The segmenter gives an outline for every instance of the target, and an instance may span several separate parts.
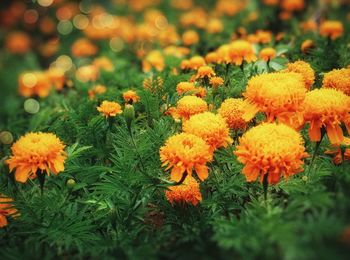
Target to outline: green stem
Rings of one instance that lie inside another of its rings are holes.
[[[320,141],[316,142],[315,148],[310,162],[308,174],[310,174],[312,167],[316,158],[316,156],[320,147],[320,145],[326,132],[324,128],[322,128],[321,131],[321,136]]]
[[[37,170],[36,174],[38,178],[40,186],[41,194],[41,196],[43,196],[43,192],[45,180],[46,175],[44,169],[43,171],[41,170]]]
[[[268,174],[270,173],[265,173],[267,174],[264,174],[263,180],[263,184],[264,198],[265,204],[267,203],[267,199],[268,187]]]

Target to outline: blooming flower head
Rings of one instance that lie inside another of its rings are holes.
[[[216,33],[220,33],[223,29],[223,24],[221,20],[216,18],[213,18],[209,20],[207,25],[206,27],[206,31],[209,33],[215,34]]]
[[[209,81],[210,85],[215,88],[217,88],[222,85],[223,85],[224,81],[221,77],[215,76],[217,77],[211,77]]]
[[[205,56],[205,60],[208,64],[213,63],[217,63],[219,59],[219,57],[217,53],[215,52],[211,52],[209,53]]]
[[[302,167],[303,163],[302,159],[307,157],[307,156],[301,135],[295,130],[283,124],[269,123],[264,123],[248,130],[239,140],[239,144],[234,153],[237,157],[238,161],[245,165],[242,172],[245,175],[248,182],[255,181],[260,175],[260,181],[262,181],[265,175],[268,174],[268,183],[273,184],[277,184],[282,176],[287,179],[290,176],[302,171]]]
[[[123,97],[126,103],[132,103],[130,104],[138,102],[140,99],[140,98],[135,91],[131,90],[130,90],[128,91],[127,91],[123,93]]]
[[[152,50],[154,51],[149,52],[145,58],[142,62],[142,68],[143,72],[148,72],[152,70],[152,68],[156,69],[158,71],[163,71],[165,64],[164,58],[161,52],[157,50]]]
[[[106,101],[106,100],[102,102],[102,103],[98,108],[97,106],[97,110],[101,113],[106,117],[114,117],[118,114],[121,114],[122,112],[121,105],[116,102]]]
[[[77,79],[82,82],[96,81],[99,76],[99,71],[97,67],[93,65],[85,65],[78,68],[75,74]]]
[[[257,112],[260,111],[266,114],[268,122],[272,122],[276,117],[281,122],[298,128],[302,122],[301,106],[304,100],[306,92],[302,76],[299,74],[294,72],[278,73],[274,73],[262,74],[254,77],[249,80],[244,94],[243,95],[251,105],[246,107],[246,110],[243,117],[246,121],[252,119]],[[296,116],[297,122],[294,121]]]
[[[0,228],[2,228],[8,225],[7,217],[9,216],[14,217],[16,216],[17,210],[14,208],[12,203],[10,202],[14,201],[12,199],[1,194],[0,195]]]
[[[56,175],[60,172],[64,170],[64,162],[66,158],[66,154],[64,151],[65,146],[57,136],[51,133],[45,133],[39,132],[35,133],[31,132],[23,136],[11,146],[12,155],[6,162],[9,166],[11,172],[15,169],[15,179],[19,182],[25,183],[28,178],[34,179],[38,170],[42,172],[45,171],[47,175],[50,175],[50,171]]]
[[[305,86],[309,90],[314,83],[315,79],[315,73],[309,63],[300,60],[292,63],[288,63],[285,71],[290,72],[295,72],[301,74],[303,78],[305,85]]]
[[[177,112],[180,117],[186,120],[190,118],[193,115],[204,112],[208,110],[208,106],[206,102],[202,99],[198,97],[194,96],[183,96],[177,103]]]
[[[325,37],[329,37],[333,40],[343,35],[344,29],[343,25],[340,21],[332,20],[326,20],[321,24],[319,29],[320,35]]]
[[[24,54],[28,52],[30,50],[31,46],[31,40],[27,34],[23,32],[11,32],[10,34],[6,36],[4,45],[6,49],[10,52],[14,54]]]
[[[92,99],[96,96],[96,95],[105,93],[107,90],[107,88],[105,86],[101,85],[97,85],[92,88],[93,89],[88,90],[88,94],[91,100]]]
[[[193,30],[187,30],[182,36],[182,40],[184,45],[189,46],[193,45],[199,42],[199,36],[197,32]]]
[[[247,126],[247,122],[243,119],[243,115],[245,111],[245,108],[247,105],[246,101],[240,98],[235,99],[233,98],[228,98],[223,102],[218,110],[218,113],[225,119],[227,124],[228,124],[229,128],[236,130],[245,130]]]
[[[165,192],[166,197],[168,201],[172,204],[191,204],[195,206],[202,200],[202,196],[199,187],[199,183],[191,176],[187,176],[183,183],[179,185],[169,187],[169,190]]]
[[[228,51],[228,57],[227,63],[232,63],[238,66],[239,66],[245,61],[248,63],[255,61],[257,58],[255,54],[254,53],[253,46],[248,41],[242,40],[237,40],[232,42],[229,46]]]
[[[206,64],[205,59],[203,57],[199,56],[194,56],[190,58],[189,63],[189,67],[194,70],[197,70],[199,67],[207,65]]]
[[[314,47],[314,42],[310,39],[308,39],[304,41],[301,46],[301,50],[303,53],[307,53],[310,49]]]
[[[281,8],[286,11],[291,12],[295,11],[299,11],[303,9],[305,5],[304,0],[282,0],[280,6],[281,4]]]
[[[86,38],[83,38],[76,40],[73,44],[71,48],[72,55],[75,57],[83,57],[92,56],[96,54],[98,50],[98,48]]]
[[[206,143],[210,145],[211,149],[214,150],[218,148],[225,147],[230,143],[232,143],[232,139],[230,137],[229,133],[229,129],[227,125],[225,120],[220,115],[216,115],[210,112],[206,112],[194,115],[188,120],[183,123],[183,132],[193,134],[202,138]]]
[[[342,163],[344,159],[344,161],[350,161],[350,138],[346,137],[344,137],[343,142],[342,141],[341,145],[333,145],[332,148],[325,151],[325,154],[334,155],[333,160],[334,164],[338,165]],[[344,149],[341,147],[343,146],[347,147]]]
[[[109,58],[105,57],[98,57],[97,59],[96,57],[92,63],[92,65],[96,66],[99,70],[103,69],[104,70],[110,72],[114,70],[114,66],[112,62]]]
[[[215,76],[215,73],[213,69],[209,66],[206,65],[204,66],[199,67],[197,73],[196,77],[197,79],[200,78],[209,78]]]
[[[305,99],[303,107],[304,107],[304,117],[305,121],[310,123],[309,131],[310,141],[321,141],[321,128],[324,127],[327,133],[329,140],[332,144],[340,144],[343,140],[343,131],[340,125],[343,121],[350,132],[350,97],[347,96],[341,91],[329,88],[324,88],[320,89],[315,89],[307,93]]]
[[[341,69],[335,69],[329,72],[324,75],[322,87],[327,88],[331,88],[339,90],[343,92],[347,95],[350,96],[350,68],[345,68]]]
[[[205,165],[212,160],[213,155],[208,144],[204,140],[197,136],[192,134],[185,133],[181,133],[170,137],[166,142],[165,145],[160,148],[160,159],[162,163],[162,166],[167,166],[166,170],[172,168],[171,173],[171,179],[174,181],[180,181],[183,176],[185,172],[191,177],[193,169],[194,169],[199,179],[203,182],[208,176],[208,167]]]
[[[19,87],[19,91],[22,96],[27,97],[34,96],[38,96],[42,98],[48,96],[51,89],[51,83],[47,74],[43,72],[39,71],[32,71],[34,72],[30,72],[22,73],[19,77],[18,81]]]
[[[180,95],[185,94],[183,93],[194,92],[196,88],[197,87],[193,84],[195,83],[189,82],[181,82],[177,84],[176,89],[177,93]]]
[[[260,52],[259,54],[259,58],[265,61],[268,61],[276,57],[276,50],[274,48],[268,47],[267,48],[263,48]]]

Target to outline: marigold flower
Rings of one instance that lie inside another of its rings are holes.
[[[309,155],[305,151],[305,149],[301,135],[295,130],[283,124],[269,123],[264,123],[248,130],[239,140],[239,144],[234,153],[237,157],[238,161],[245,165],[242,172],[245,175],[248,182],[255,181],[260,175],[260,181],[262,182],[266,174],[268,174],[267,179],[269,184],[275,184],[279,182],[281,177],[288,179],[290,176],[302,171],[303,161],[301,160]]]
[[[97,67],[93,65],[85,65],[80,67],[79,67],[76,72],[75,75],[78,80],[82,82],[96,81],[99,76],[99,71]]]
[[[199,42],[199,36],[197,32],[193,30],[187,30],[182,36],[182,40],[184,45],[189,46],[193,45]]]
[[[238,130],[245,130],[247,127],[247,122],[243,119],[243,115],[245,111],[245,108],[247,105],[246,101],[240,98],[235,99],[233,98],[228,98],[223,102],[218,110],[218,112],[226,121],[228,125],[231,129]]]
[[[305,87],[309,90],[314,83],[315,79],[315,73],[309,63],[300,60],[292,63],[288,63],[285,71],[290,72],[295,72],[300,74],[301,75],[302,75],[305,85]]]
[[[98,48],[87,39],[83,38],[76,40],[73,44],[71,48],[72,55],[75,57],[83,57],[92,56],[96,54],[98,50]]]
[[[227,63],[232,63],[238,66],[239,66],[245,61],[248,63],[255,61],[257,59],[255,54],[254,53],[252,45],[248,41],[242,40],[237,40],[232,42],[229,46],[227,55],[228,55],[227,59],[228,57]]]
[[[343,142],[342,141],[341,145],[333,145],[333,147],[332,148],[325,151],[325,154],[332,155],[334,155],[333,160],[334,164],[338,165],[342,163],[344,159],[344,161],[350,161],[350,138],[346,137],[344,137]],[[345,146],[348,148],[342,149],[342,148],[341,146]]]
[[[317,25],[316,21],[315,21],[311,19],[301,23],[300,26],[304,32],[311,31],[316,31],[317,29]]]
[[[265,5],[274,6],[278,4],[279,2],[279,0],[263,0],[263,2]]]
[[[329,37],[333,40],[343,35],[344,29],[343,25],[340,21],[332,20],[329,20],[322,22],[319,29],[320,35],[325,37]]]
[[[350,130],[350,97],[346,96],[343,92],[334,89],[327,88],[315,89],[307,93],[305,99],[303,106],[304,108],[304,117],[305,121],[310,123],[309,131],[310,141],[321,141],[321,128],[324,127],[327,133],[329,140],[332,144],[340,144],[343,140],[343,131],[340,125],[343,121],[347,127],[348,133]]]
[[[39,71],[34,71],[32,72],[28,72],[22,73],[19,77],[18,81],[19,87],[19,92],[22,96],[27,97],[34,96],[36,95],[42,98],[46,97],[48,96],[51,89],[51,84],[48,76],[46,73]]]
[[[92,65],[96,66],[99,70],[103,69],[104,70],[110,72],[114,70],[114,66],[112,62],[109,58],[105,57],[98,57],[97,59],[96,57],[92,63]]]
[[[282,0],[280,5],[283,10],[290,12],[303,10],[305,6],[304,0]]]
[[[142,68],[143,72],[147,72],[151,71],[152,68],[156,69],[158,71],[163,71],[165,64],[164,58],[161,52],[156,50],[152,50],[154,51],[149,52],[145,58],[142,62]]]
[[[15,179],[19,182],[25,183],[29,177],[32,179],[36,177],[37,171],[45,172],[49,176],[51,170],[55,175],[64,170],[64,162],[66,158],[66,154],[64,151],[65,146],[57,136],[51,133],[45,133],[39,132],[35,133],[31,132],[23,136],[11,146],[12,155],[6,162],[9,166],[11,172],[15,169]]]
[[[29,36],[26,33],[22,32],[11,32],[10,34],[6,36],[4,45],[6,49],[10,52],[14,54],[24,54],[28,52],[30,50],[31,46],[31,40]]]
[[[124,101],[127,103],[132,103],[130,104],[138,102],[140,99],[140,98],[135,91],[131,90],[124,92],[123,95]]]
[[[215,88],[217,88],[222,85],[224,84],[224,80],[220,77],[216,76],[217,77],[211,77],[209,81],[210,85]]]
[[[203,57],[199,56],[194,56],[190,58],[189,63],[189,67],[194,70],[197,70],[199,67],[207,65],[206,64],[206,63]]]
[[[215,73],[213,69],[209,66],[206,65],[204,66],[199,67],[197,72],[196,76],[197,80],[199,78],[207,78],[205,77],[209,78],[215,76]]]
[[[197,136],[192,134],[185,133],[181,133],[170,137],[166,142],[165,145],[160,148],[160,159],[162,163],[162,166],[167,166],[166,170],[172,168],[171,173],[171,179],[174,181],[180,181],[183,176],[185,172],[191,177],[193,169],[194,169],[199,179],[203,182],[208,176],[208,168],[205,163],[212,161],[213,155],[208,144],[204,140]]]
[[[183,131],[186,133],[190,133],[202,138],[210,147],[213,151],[216,149],[223,147],[227,147],[227,145],[233,141],[230,137],[229,133],[229,129],[224,118],[221,117],[221,115],[216,115],[210,112],[205,112],[198,114],[194,115],[188,120],[183,123]]]
[[[194,91],[195,96],[202,98],[204,98],[206,96],[207,92],[205,88],[203,87],[196,87],[196,89]]]
[[[182,95],[182,94],[190,92],[194,92],[196,88],[197,87],[193,84],[195,83],[189,82],[181,82],[179,83],[178,83],[176,87],[176,92],[177,90],[178,95]]]
[[[191,204],[195,207],[201,200],[202,202],[202,196],[199,188],[199,184],[193,177],[189,176],[187,176],[183,183],[179,185],[169,187],[169,190],[165,192],[166,197],[168,201],[172,204],[178,203],[179,204]]]
[[[177,112],[180,117],[186,120],[190,118],[193,115],[207,111],[208,107],[207,103],[202,99],[198,97],[194,96],[183,96],[177,103]]]
[[[120,104],[116,102],[106,101],[106,100],[102,102],[102,103],[98,108],[97,106],[97,110],[101,113],[107,118],[108,117],[114,117],[118,114],[121,114],[122,112],[122,110]]]
[[[329,72],[324,75],[322,87],[327,88],[331,88],[339,90],[343,92],[347,95],[350,96],[350,68],[345,68],[341,69],[335,69]]]
[[[190,69],[190,61],[186,59],[182,60],[180,64],[180,68],[183,70]]]
[[[221,21],[222,20],[220,20],[216,18],[211,18],[213,19],[210,19],[206,27],[206,31],[209,33],[216,34],[216,33],[220,33],[223,29],[223,25]]]
[[[261,59],[267,62],[268,61],[276,57],[276,50],[274,48],[266,47],[268,48],[264,48],[260,51],[259,55],[260,59]]]
[[[209,64],[212,63],[217,63],[219,59],[218,54],[215,52],[212,52],[208,53],[205,57],[205,62]]]
[[[301,50],[303,53],[307,53],[309,50],[315,46],[313,41],[309,39],[308,39],[304,41],[301,46]]]
[[[63,70],[59,68],[51,68],[45,72],[50,82],[56,89],[57,90],[62,90],[66,80],[65,74]]]
[[[247,106],[243,118],[248,121],[252,119],[258,111],[264,112],[266,114],[268,122],[272,122],[276,117],[279,122],[285,123],[296,128],[299,127],[302,122],[302,105],[307,91],[304,84],[302,76],[294,72],[277,73],[262,74],[254,77],[249,80],[244,94],[243,95],[251,105]]]
[[[11,198],[7,197],[2,194],[0,194],[0,228],[2,228],[8,225],[8,222],[7,217],[16,217],[17,210],[14,208],[12,203],[13,201]]]
[[[96,95],[105,93],[107,90],[107,88],[105,86],[101,85],[97,85],[92,88],[93,89],[88,90],[88,94],[91,100],[92,99],[96,96]]]

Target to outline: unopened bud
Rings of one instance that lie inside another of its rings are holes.
[[[131,124],[135,117],[135,110],[133,105],[127,104],[126,104],[124,108],[124,115],[127,125],[128,129],[130,130],[131,128]]]

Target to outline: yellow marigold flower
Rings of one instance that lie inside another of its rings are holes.
[[[140,99],[140,98],[135,91],[131,90],[127,91],[123,93],[123,97],[126,103],[130,103],[130,104],[138,102]]]
[[[174,181],[180,181],[185,171],[190,177],[194,168],[198,177],[203,182],[208,176],[208,168],[205,163],[212,161],[213,155],[208,144],[204,140],[197,136],[192,134],[185,133],[181,133],[170,137],[166,142],[165,145],[160,148],[160,159],[162,163],[162,166],[167,166],[166,170],[172,168],[171,173],[171,179]]]
[[[339,90],[343,92],[347,95],[350,96],[350,68],[345,68],[341,69],[335,69],[329,72],[324,75],[322,87],[327,88],[331,88]]]
[[[247,36],[247,41],[251,43],[258,43],[265,44],[271,42],[272,36],[272,32],[270,31],[261,30],[257,30],[255,34],[251,34]]]
[[[176,92],[177,90],[178,95],[181,95],[185,93],[191,92],[195,92],[196,86],[195,87],[194,83],[190,82],[182,82],[178,83],[176,87]]]
[[[247,106],[243,118],[246,120],[251,120],[258,111],[264,112],[266,114],[268,122],[272,122],[275,118],[280,122],[285,123],[294,127],[299,127],[302,122],[302,110],[301,105],[302,105],[307,91],[304,84],[302,76],[300,74],[293,72],[286,72],[284,73],[274,73],[262,74],[254,77],[249,80],[244,94],[243,95],[251,105]]]
[[[283,10],[290,12],[303,10],[305,6],[304,0],[282,0],[280,5]]]
[[[267,48],[263,48],[260,52],[259,54],[259,58],[267,62],[268,61],[276,57],[276,50],[274,48],[268,47]]]
[[[301,135],[295,130],[283,124],[269,123],[263,123],[247,131],[239,140],[239,144],[234,153],[237,157],[238,161],[245,165],[242,172],[245,175],[248,182],[255,181],[260,175],[260,181],[262,181],[265,175],[268,174],[267,179],[269,184],[275,184],[279,182],[281,177],[288,179],[290,176],[302,171],[303,162],[302,159],[308,156],[305,149]]]
[[[88,94],[91,100],[92,99],[96,96],[96,95],[105,93],[107,90],[107,88],[105,86],[101,85],[97,85],[92,88],[93,89],[88,90]]]
[[[85,65],[79,68],[78,68],[75,74],[77,79],[82,82],[95,81],[96,81],[99,76],[99,71],[97,67],[93,65]]]
[[[179,185],[175,186],[169,187],[169,190],[165,192],[166,197],[168,201],[172,204],[191,204],[195,206],[201,201],[202,201],[202,196],[199,188],[199,184],[193,177],[189,176],[187,176],[183,183]]]
[[[203,139],[210,146],[213,151],[218,148],[225,147],[234,140],[230,139],[229,130],[225,120],[220,115],[216,115],[210,112],[206,112],[198,114],[194,115],[188,120],[183,123],[183,131],[186,133],[193,134]]]
[[[350,138],[346,137],[344,137],[343,142],[342,141],[341,145],[333,145],[332,149],[327,150],[326,149],[325,154],[334,155],[333,160],[334,164],[338,165],[342,163],[344,159],[344,161],[350,161]],[[345,146],[348,148],[342,149],[342,148],[341,146]]]
[[[344,122],[349,133],[350,129],[350,97],[346,96],[343,92],[334,89],[326,88],[312,90],[307,93],[305,99],[303,107],[304,107],[304,117],[305,121],[310,123],[309,131],[310,141],[321,141],[321,128],[324,127],[327,133],[329,140],[332,144],[339,144],[344,140],[343,131],[340,125],[343,121]]]
[[[238,130],[245,130],[247,127],[247,122],[243,119],[243,115],[245,111],[245,108],[247,105],[246,101],[240,98],[236,99],[232,98],[228,98],[223,102],[218,110],[218,112],[226,121],[228,125],[231,129]]]
[[[325,37],[329,37],[333,40],[341,36],[343,36],[342,35],[344,31],[343,25],[340,21],[332,20],[326,20],[328,21],[324,21],[320,26],[320,30],[319,28],[320,35]]]
[[[213,63],[217,63],[219,59],[219,57],[217,53],[215,52],[211,52],[209,53],[205,56],[205,60],[208,64]]]
[[[186,59],[184,60],[182,60],[180,64],[180,68],[183,70],[190,69],[190,61]]]
[[[190,118],[193,115],[207,111],[208,107],[207,103],[202,99],[198,97],[194,96],[183,96],[177,103],[177,112],[180,117],[186,120]]]
[[[309,50],[315,46],[313,41],[309,39],[308,39],[304,41],[301,46],[301,50],[303,53],[307,53]]]
[[[8,222],[7,217],[16,217],[17,210],[14,207],[12,203],[13,201],[12,199],[2,194],[0,194],[0,228],[2,228],[8,225]]]
[[[199,67],[207,65],[206,64],[206,63],[203,57],[199,56],[194,56],[190,58],[189,63],[189,67],[194,70],[197,70]]]
[[[206,27],[206,31],[209,33],[215,34],[217,33],[221,33],[219,32],[223,31],[223,24],[220,19],[215,18],[211,18],[213,19],[210,19]]]
[[[42,98],[46,97],[49,95],[51,88],[51,83],[47,74],[43,72],[39,71],[34,71],[32,72],[28,72],[22,73],[19,77],[18,82],[19,88],[19,92],[22,96],[27,97],[34,96],[38,96]]]
[[[55,90],[62,90],[66,80],[65,74],[63,69],[58,68],[50,68],[44,73],[47,75],[48,79],[52,85],[57,89]]]
[[[92,65],[96,66],[99,70],[103,69],[104,70],[110,72],[114,70],[114,66],[112,62],[109,58],[105,57],[98,57],[97,59],[96,57],[92,63]]]
[[[118,114],[121,114],[122,112],[121,105],[116,102],[106,101],[106,100],[102,102],[102,103],[98,108],[97,106],[97,110],[101,113],[106,117],[114,117]]]
[[[211,77],[209,81],[210,85],[215,88],[217,88],[222,85],[224,84],[224,80],[220,77],[216,76],[217,77]]]
[[[163,71],[165,64],[164,58],[161,52],[157,50],[154,50],[148,53],[148,54],[142,62],[142,68],[143,72],[148,72],[152,70],[152,68],[154,68],[158,71]]]
[[[60,172],[64,170],[64,162],[66,158],[66,154],[64,151],[65,146],[57,136],[51,133],[44,133],[40,132],[36,133],[29,133],[23,136],[11,146],[12,155],[6,162],[9,166],[11,172],[16,168],[15,175],[15,179],[19,182],[25,183],[28,178],[34,179],[38,170],[42,172],[45,171],[47,175],[50,175],[50,171],[56,175]]]
[[[309,63],[300,60],[292,63],[288,63],[285,71],[290,72],[295,72],[301,74],[303,78],[305,85],[305,87],[309,90],[314,83],[315,79],[315,73]]]
[[[238,66],[239,66],[245,61],[248,63],[255,61],[257,59],[252,46],[248,41],[242,40],[237,40],[232,42],[229,46],[227,56],[228,60],[227,61],[228,63],[232,63]]]
[[[197,80],[199,78],[205,78],[205,77],[209,78],[215,76],[215,73],[213,69],[209,66],[206,65],[204,66],[199,67],[197,72],[196,76]]]
[[[83,38],[76,40],[73,44],[71,48],[72,55],[75,57],[81,57],[92,56],[96,54],[98,50],[98,48],[87,39]]]
[[[182,36],[182,41],[184,45],[188,46],[193,45],[199,42],[199,36],[197,32],[193,30],[187,30]]]

